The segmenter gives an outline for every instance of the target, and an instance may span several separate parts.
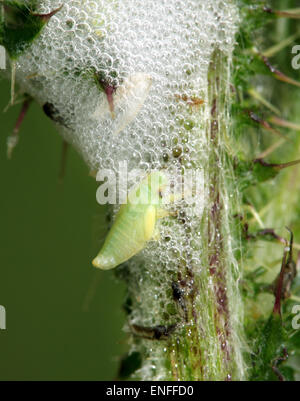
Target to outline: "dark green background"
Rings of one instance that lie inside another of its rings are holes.
[[[113,272],[101,272],[91,267],[91,261],[97,252],[105,231],[104,210],[96,202],[96,183],[88,174],[88,170],[78,154],[70,148],[66,173],[62,186],[58,182],[62,141],[54,126],[36,103],[32,105],[21,128],[19,145],[15,148],[11,161],[6,158],[6,141],[13,128],[21,106],[17,105],[2,113],[9,100],[9,83],[1,79],[0,84],[0,293],[0,304],[6,308],[7,318],[7,331],[0,330],[0,380],[110,380],[116,377],[119,358],[125,348],[125,336],[122,332],[124,317],[120,307],[124,296],[124,285],[116,281]],[[87,308],[86,296],[94,292]]]

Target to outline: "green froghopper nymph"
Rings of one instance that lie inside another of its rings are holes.
[[[93,262],[94,266],[103,270],[107,270],[112,269],[125,262],[144,248],[147,242],[158,236],[156,224],[157,220],[168,215],[167,211],[163,209],[163,205],[162,192],[167,185],[167,178],[165,174],[159,171],[154,171],[146,176],[129,194],[126,203],[120,207],[113,224],[106,238],[103,246]]]

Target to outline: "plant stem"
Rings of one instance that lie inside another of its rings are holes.
[[[165,268],[160,260],[161,248],[150,261],[147,255],[140,259],[138,266],[133,261],[125,276],[128,285],[130,305],[129,322],[133,322],[140,329],[133,331],[132,342],[132,350],[140,352],[143,358],[143,364],[138,374],[140,379],[181,380],[239,380],[244,378],[244,369],[241,353],[241,345],[242,331],[239,324],[241,320],[241,303],[237,287],[239,273],[232,249],[231,216],[233,208],[238,207],[238,194],[231,197],[228,194],[234,183],[232,170],[226,161],[226,145],[230,132],[227,112],[230,101],[229,89],[229,57],[216,49],[213,55],[208,73],[208,88],[206,106],[206,119],[204,131],[206,136],[205,147],[207,157],[203,160],[203,153],[199,152],[194,160],[200,165],[204,165],[205,177],[205,203],[203,216],[192,216],[194,223],[191,229],[182,230],[187,249],[192,241],[194,244],[189,253],[181,254],[171,268],[167,265],[169,277],[167,283]],[[165,336],[147,338],[152,327],[153,334],[160,326],[165,328]],[[152,325],[148,324],[139,325],[138,320],[146,321],[145,316],[153,316]],[[203,125],[199,125],[198,136],[203,134]],[[197,259],[199,250],[203,257]],[[176,227],[176,235],[182,235]],[[181,211],[184,220],[188,217]]]

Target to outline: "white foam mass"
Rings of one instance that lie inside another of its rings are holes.
[[[17,60],[17,78],[20,85],[43,105],[47,102],[53,104],[65,123],[62,131],[65,138],[77,148],[92,169],[101,167],[114,168],[120,160],[129,160],[129,167],[160,168],[167,158],[178,164],[178,158],[172,156],[175,143],[182,152],[181,157],[192,158],[195,149],[201,152],[203,139],[199,126],[205,117],[205,107],[199,107],[198,120],[189,118],[190,108],[183,99],[196,97],[206,100],[207,86],[207,71],[213,50],[218,47],[226,52],[233,46],[235,29],[236,11],[227,1],[217,0],[202,1],[198,0],[66,0],[61,11],[52,17],[39,38],[35,40],[29,50]],[[98,88],[93,77],[93,70],[112,80],[117,89],[115,119],[107,110],[107,97]],[[39,12],[47,13],[60,6],[62,0],[45,0],[40,2]]]

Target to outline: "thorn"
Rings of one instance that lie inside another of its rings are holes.
[[[264,98],[263,97],[262,95],[253,88],[252,88],[248,90],[248,92],[252,97],[260,102],[274,113],[278,115],[281,115],[281,113],[279,109],[274,106]]]
[[[291,265],[289,264],[294,263],[293,260],[293,254],[294,238],[294,234],[292,230],[288,227],[286,226],[285,228],[287,229],[291,236],[290,238],[289,249],[289,254],[287,262],[287,265]]]
[[[267,58],[268,57],[262,56],[262,59],[264,63],[266,66],[274,76],[274,77],[283,82],[288,83],[295,86],[300,87],[300,82],[297,81],[289,77],[273,66],[272,66]]]
[[[287,263],[287,265],[293,261],[293,242],[294,236],[292,230],[288,227],[286,226],[285,228],[289,231],[290,235],[289,252]]]
[[[13,150],[17,144],[19,139],[19,133],[20,127],[26,115],[31,102],[33,100],[29,95],[25,95],[25,99],[24,100],[18,117],[14,128],[13,131],[12,135],[9,136],[7,140],[7,155],[8,159],[11,159],[12,154]]]
[[[115,118],[114,105],[113,95],[115,91],[115,88],[112,86],[107,86],[104,90],[106,95],[110,110],[112,119],[114,119]]]
[[[258,155],[257,159],[262,159],[268,156],[272,153],[284,143],[286,141],[283,139],[281,139],[275,143],[268,148],[260,154]]]
[[[255,122],[260,125],[266,130],[272,133],[273,134],[275,134],[286,140],[290,141],[290,139],[288,138],[279,131],[272,127],[268,122],[264,120],[252,111],[248,111],[248,114],[251,119]]]
[[[277,16],[278,17],[294,19],[300,19],[300,9],[298,8],[287,10],[273,10],[272,8],[268,7],[264,7],[263,10],[264,11],[270,14],[273,14]]]
[[[296,271],[299,272],[300,272],[300,251],[298,251],[297,258],[296,267]]]
[[[273,314],[277,314],[281,316],[281,300],[283,284],[284,274],[285,269],[286,265],[286,260],[287,252],[285,249],[284,252],[282,260],[281,269],[277,286],[275,294],[275,301],[273,310]]]
[[[277,302],[277,306],[274,305],[275,314],[280,308],[280,304],[278,307],[278,304],[281,301],[277,298],[284,299],[289,298],[291,294],[290,290],[293,282],[297,274],[297,270],[296,265],[293,260],[293,233],[287,226],[286,228],[290,233],[290,240],[288,249],[287,247],[287,241],[285,241],[286,248],[285,249],[285,260],[283,259],[281,270],[278,277],[276,278],[274,282],[270,287],[274,295]]]
[[[11,62],[11,99],[10,104],[13,105],[15,100],[15,84],[16,78],[15,80],[16,74],[16,63],[13,59]]]
[[[264,229],[264,225],[261,219],[259,214],[253,206],[249,203],[246,205],[245,205],[250,211],[253,216],[261,228]]]
[[[261,159],[258,158],[253,161],[254,163],[258,163],[263,166],[266,167],[270,167],[276,170],[281,170],[294,165],[300,164],[300,159],[293,161],[285,163],[269,163]]]
[[[300,33],[298,32],[296,32],[296,33],[288,37],[277,44],[262,52],[262,55],[266,57],[271,57],[275,55],[280,51],[291,44],[298,38]]]
[[[275,233],[274,229],[270,229],[266,228],[268,229],[264,229],[257,232],[256,234],[260,236],[265,236],[269,235],[275,239],[276,240],[285,245],[286,245],[286,240],[282,237]]]
[[[113,96],[117,88],[116,86],[107,82],[100,74],[96,73],[95,72],[94,76],[97,83],[100,87],[101,90],[103,90],[107,98],[108,103],[112,119],[116,118],[115,117],[114,105],[114,101]]]
[[[45,23],[47,23],[50,19],[53,16],[61,10],[63,6],[63,3],[61,6],[51,12],[47,14],[43,14],[31,13],[33,16],[38,17]]]
[[[13,105],[12,106],[10,99],[8,103],[5,107],[4,106],[3,113],[5,113],[11,108],[9,107],[15,106],[19,104],[23,103],[24,97],[24,93],[21,93],[22,98],[18,98],[19,94],[19,92],[16,97],[15,95],[15,100]]]
[[[287,121],[283,119],[279,118],[275,116],[273,116],[268,120],[272,123],[285,128],[289,128],[296,131],[300,131],[300,125],[292,122]]]
[[[67,159],[67,156],[69,145],[67,141],[63,140],[62,144],[61,159],[60,169],[59,176],[59,183],[62,184],[65,175]]]

